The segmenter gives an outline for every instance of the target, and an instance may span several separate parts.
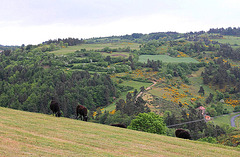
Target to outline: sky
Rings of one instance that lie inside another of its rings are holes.
[[[1,0],[0,7],[0,45],[6,45],[39,44],[50,39],[65,38],[71,37],[76,38],[81,38],[85,39],[95,37],[103,37],[115,35],[123,35],[135,33],[142,33],[163,32],[172,31],[182,33],[193,31],[207,31],[211,28],[215,28],[240,27],[240,0]]]

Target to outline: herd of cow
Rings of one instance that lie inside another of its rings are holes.
[[[84,121],[87,121],[88,118],[87,113],[87,108],[82,105],[77,105],[76,110],[76,119],[80,119],[79,118]],[[61,113],[58,102],[54,100],[52,100],[50,106],[50,108],[55,116],[58,117],[62,116],[61,115]],[[175,132],[176,137],[186,139],[191,139],[190,133],[187,131],[183,129],[177,129]],[[123,124],[111,124],[111,126],[119,127],[124,128],[125,128],[127,127]]]

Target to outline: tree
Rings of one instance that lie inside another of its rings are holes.
[[[49,49],[51,50],[49,51],[54,51],[56,49],[56,45],[52,43],[51,42]]]
[[[203,95],[205,94],[205,92],[202,86],[201,86],[199,91],[197,92],[200,93]]]
[[[213,95],[214,94],[210,93],[206,100],[207,105],[208,104],[212,102],[211,101],[213,100]]]
[[[59,44],[60,47],[63,48],[63,41],[60,41]]]
[[[150,113],[140,113],[135,117],[137,118],[133,119],[128,127],[129,129],[142,131],[152,133],[161,134],[165,134],[166,132],[166,124],[164,122],[163,117],[160,116],[152,112],[148,112]]]

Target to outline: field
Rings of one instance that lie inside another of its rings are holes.
[[[180,62],[189,63],[199,63],[198,61],[190,57],[178,58],[174,58],[167,55],[140,55],[139,57],[139,61],[142,62],[147,62],[148,58],[150,60],[155,60],[153,61],[161,60],[159,61],[170,63],[168,62],[175,63],[182,63]]]
[[[222,115],[224,116],[219,116],[215,118],[213,118],[214,125],[215,124],[221,126],[225,124],[227,124],[231,126],[231,121],[230,121],[232,117],[240,113],[230,113],[232,114]],[[235,124],[237,125],[235,126],[238,126],[238,129],[239,127],[238,123],[239,125],[239,119],[236,118]]]
[[[230,36],[223,36],[223,39],[211,39],[214,41],[218,41],[220,43],[227,43],[236,48],[240,46],[240,37]]]
[[[228,157],[230,156],[235,157],[240,155],[240,149],[221,145],[216,145],[195,141],[186,140],[173,137],[169,137],[165,136],[126,129],[113,127],[94,123],[80,121],[64,118],[58,118],[48,115],[20,111],[4,108],[0,108],[0,124],[1,128],[0,133],[0,156],[92,156],[154,156],[224,156]]]
[[[59,49],[61,50],[52,51],[49,53],[54,53],[56,55],[65,55],[70,53],[74,53],[77,50],[85,49],[88,50],[97,50],[102,49],[106,47],[108,47],[112,49],[115,48],[125,48],[129,46],[131,49],[135,49],[139,50],[139,45],[141,44],[135,43],[122,42],[120,43],[114,43],[98,44],[84,44],[73,46],[68,46],[70,47]]]
[[[104,57],[108,56],[115,57],[119,57],[128,58],[129,57],[129,53],[127,52],[115,52],[109,53],[101,52],[101,53]]]

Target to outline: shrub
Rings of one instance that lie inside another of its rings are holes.
[[[163,120],[163,117],[160,116],[152,112],[148,113],[139,113],[139,115],[134,119],[133,119],[128,127],[129,129],[142,131],[152,133],[161,134],[165,134],[166,132],[166,125]]]

